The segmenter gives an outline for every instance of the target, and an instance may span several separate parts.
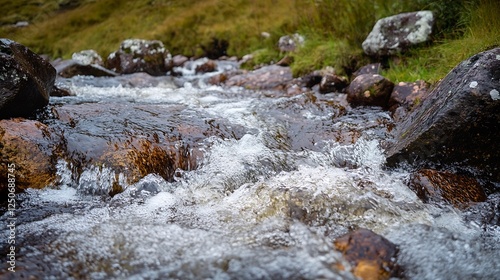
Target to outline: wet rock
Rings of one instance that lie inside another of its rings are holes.
[[[440,202],[444,200],[454,205],[455,207],[463,209],[467,207],[474,202],[486,201],[486,196],[482,187],[476,179],[467,176],[455,174],[448,172],[429,169],[422,169],[412,175],[410,181],[410,187],[418,196],[423,202]]]
[[[0,120],[0,145],[1,149],[0,158],[0,193],[5,191],[7,187],[8,165],[15,164],[14,172],[16,189],[37,188],[42,188],[48,185],[55,179],[56,171],[54,167],[57,156],[62,154],[63,142],[60,136],[53,130],[47,126],[37,121],[18,118],[7,120]]]
[[[103,67],[97,64],[84,64],[78,61],[74,60],[66,60],[58,63],[55,68],[59,76],[63,77],[68,78],[79,75],[85,76],[104,77],[113,77],[118,75],[117,73]]]
[[[226,73],[222,73],[211,77],[208,79],[208,83],[212,85],[220,85],[224,84],[227,80],[228,79],[228,75]]]
[[[104,66],[103,60],[101,56],[94,50],[85,50],[72,54],[72,60],[74,60],[80,63],[80,64],[89,65],[94,64],[102,66]]]
[[[278,42],[278,47],[281,52],[292,52],[294,51],[303,44],[305,40],[303,36],[297,33],[296,33],[292,35],[281,36]]]
[[[491,225],[496,226],[500,226],[500,193],[496,193],[489,196],[485,202],[476,203],[470,206],[464,213],[465,220],[474,222],[482,227]]]
[[[348,262],[353,266],[352,273],[361,279],[388,279],[393,276],[395,276],[399,273],[396,261],[398,250],[397,246],[382,236],[378,235],[367,229],[358,229],[336,239],[334,243],[336,249],[340,251]]]
[[[374,64],[370,64],[363,66],[357,70],[352,74],[352,79],[353,79],[360,75],[367,74],[381,74],[381,72],[382,68],[381,63],[372,63]]]
[[[59,86],[54,86],[50,94],[50,96],[58,97],[71,96],[75,94],[72,94],[70,90],[63,88],[57,87]]]
[[[393,83],[382,76],[377,74],[364,74],[359,76],[354,79],[346,90],[347,94],[347,99],[350,104],[354,106],[380,106],[384,108],[387,108],[389,98],[393,89],[394,85]]]
[[[500,133],[500,94],[500,47],[473,56],[461,63],[448,74],[441,83],[434,88],[420,106],[393,130],[396,141],[387,146],[387,161],[390,167],[402,162],[408,162],[423,167],[439,164],[444,166],[451,165],[456,168],[471,171],[480,176],[484,176],[500,182],[500,172],[498,162],[500,162],[500,149],[499,145]]]
[[[196,169],[198,160],[203,155],[199,147],[203,140],[211,136],[216,136],[228,139],[242,136],[244,132],[236,126],[228,127],[224,124],[214,120],[209,121],[204,118],[196,119],[183,115],[184,106],[174,105],[166,105],[162,106],[143,104],[126,104],[118,102],[110,104],[82,104],[66,105],[53,107],[51,113],[55,117],[44,120],[52,130],[61,132],[65,140],[65,157],[74,169],[80,172],[93,166],[112,168],[116,175],[121,174],[126,178],[126,182],[130,184],[151,173],[157,174],[168,181],[172,181],[177,169],[186,170]],[[117,185],[113,192],[119,192],[121,188]]]
[[[343,92],[346,87],[348,86],[348,82],[347,78],[333,74],[327,74],[322,77],[319,87],[319,92],[322,93],[339,92]]]
[[[270,89],[281,90],[285,88],[289,82],[293,80],[292,72],[289,67],[282,67],[275,65],[269,65],[261,68],[244,74],[234,76],[228,79],[226,83],[227,86],[239,86],[244,87],[248,89]]]
[[[373,29],[362,44],[363,50],[367,55],[378,56],[392,55],[405,50],[411,46],[428,41],[432,32],[432,28],[434,24],[434,17],[432,11],[420,11],[418,12],[404,13],[385,18],[378,20]]]
[[[18,117],[21,116],[25,117],[29,116],[37,109],[42,108],[48,104],[50,93],[53,87],[56,76],[56,71],[49,63],[23,45],[7,39],[0,39],[0,118]]]
[[[213,72],[217,71],[217,63],[213,60],[209,60],[204,63],[196,66],[195,71],[196,74],[200,73],[204,73]]]
[[[391,94],[388,105],[391,112],[394,113],[397,108],[401,106],[409,110],[418,105],[428,96],[429,92],[429,84],[424,81],[417,81],[415,82],[401,82],[395,85]]]
[[[185,56],[181,55],[174,55],[172,59],[172,63],[173,67],[180,67],[184,65],[188,60],[189,62],[189,58]]]
[[[121,43],[119,50],[112,53],[108,56],[106,63],[106,67],[118,73],[125,74],[140,72],[145,72],[153,76],[160,76],[165,74],[172,69],[172,61],[171,54],[165,48],[161,41],[154,40],[150,41],[138,39],[127,39]]]

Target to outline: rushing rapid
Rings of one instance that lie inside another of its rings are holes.
[[[404,268],[405,278],[414,279],[498,279],[500,274],[500,228],[494,225],[482,224],[470,213],[442,204],[424,204],[407,186],[409,170],[384,168],[385,158],[382,145],[389,137],[393,123],[389,114],[376,108],[349,108],[342,94],[319,95],[311,92],[290,96],[273,92],[209,86],[186,70],[181,88],[174,85],[180,81],[166,79],[149,87],[129,87],[99,78],[77,77],[60,82],[70,87],[77,96],[52,98],[51,105],[98,104],[114,108],[138,108],[144,104],[155,106],[175,124],[177,120],[217,120],[225,123],[226,135],[206,137],[196,148],[202,151],[196,165],[186,170],[176,170],[173,180],[166,180],[157,174],[148,174],[132,185],[107,166],[90,166],[78,172],[63,158],[57,164],[58,181],[42,190],[30,189],[18,195],[17,224],[17,243],[20,249],[13,280],[33,275],[44,279],[357,279],[347,270],[338,270],[336,264],[349,268],[349,264],[333,246],[333,240],[355,228],[367,228],[385,237],[399,246],[398,263]],[[126,115],[138,126],[161,130],[160,123],[149,124],[147,119],[139,119],[132,109]],[[118,180],[125,190],[111,197],[107,194]]]

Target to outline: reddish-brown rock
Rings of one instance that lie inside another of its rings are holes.
[[[377,280],[389,279],[391,276],[395,276],[398,272],[398,266],[396,262],[398,251],[397,246],[385,238],[367,229],[358,229],[336,239],[334,243],[336,249],[340,251],[348,262],[353,266],[352,273],[361,279],[368,280],[372,279]]]
[[[475,202],[481,202],[486,200],[486,196],[482,187],[476,179],[462,175],[459,175],[448,172],[442,172],[430,169],[423,169],[411,175],[410,188],[425,202],[435,202],[446,201],[458,208],[466,208]]]
[[[37,121],[18,118],[7,120],[0,120],[0,192],[4,192],[7,187],[7,168],[9,164],[15,164],[15,184],[17,189],[36,188],[43,188],[52,182],[55,178],[55,164],[59,155],[61,155],[63,148],[63,143],[61,137],[53,130],[47,126]]]

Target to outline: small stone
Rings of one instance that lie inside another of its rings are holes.
[[[486,196],[484,191],[480,184],[473,178],[467,176],[454,174],[449,172],[443,172],[430,169],[423,169],[411,175],[410,184],[410,188],[425,202],[435,202],[446,201],[452,204],[456,207],[462,209],[466,208],[475,202],[486,201]]]
[[[372,279],[382,280],[383,279],[388,279],[392,276],[397,276],[398,270],[398,266],[396,262],[398,251],[398,247],[387,239],[367,229],[358,229],[336,239],[334,243],[336,249],[340,251],[348,262],[353,266],[353,274],[358,277],[365,280]]]

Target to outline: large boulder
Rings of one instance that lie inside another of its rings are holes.
[[[47,105],[49,101],[50,93],[54,85],[56,74],[55,69],[46,61],[23,45],[7,39],[0,39],[0,118],[5,118],[23,116],[23,117],[30,116],[34,111]]]
[[[442,172],[430,169],[423,169],[412,174],[410,180],[410,187],[417,195],[421,199],[427,203],[438,203],[444,201],[446,201],[458,208],[464,209],[476,202],[481,202],[486,200],[486,194],[482,187],[476,179],[470,177],[449,172]]]
[[[247,73],[230,77],[226,82],[226,86],[240,86],[244,87],[248,89],[270,89],[281,90],[286,88],[287,84],[293,80],[293,76],[290,67],[283,67],[275,65],[269,65],[261,68]]]
[[[112,53],[108,56],[106,63],[107,68],[121,74],[128,74],[138,72],[145,72],[154,76],[160,76],[165,74],[172,69],[172,59],[170,54],[161,41],[155,40],[127,39],[121,43],[119,50]]]
[[[387,161],[390,166],[403,162],[415,163],[420,166],[437,165],[451,165],[464,171],[471,171],[478,175],[483,175],[495,180],[500,181],[500,119],[500,48],[495,48],[475,55],[461,63],[450,72],[422,103],[419,107],[394,129],[395,142],[387,150]]]
[[[368,36],[362,44],[363,50],[367,55],[378,56],[382,56],[395,54],[404,50],[411,46],[428,41],[432,32],[432,28],[434,24],[434,17],[432,11],[421,11],[417,12],[413,12],[400,14],[380,19],[377,22]]]
[[[394,87],[394,84],[383,76],[376,74],[363,74],[356,77],[351,83],[347,89],[347,100],[351,105],[356,106],[380,106],[384,108],[388,107],[388,101]]]

